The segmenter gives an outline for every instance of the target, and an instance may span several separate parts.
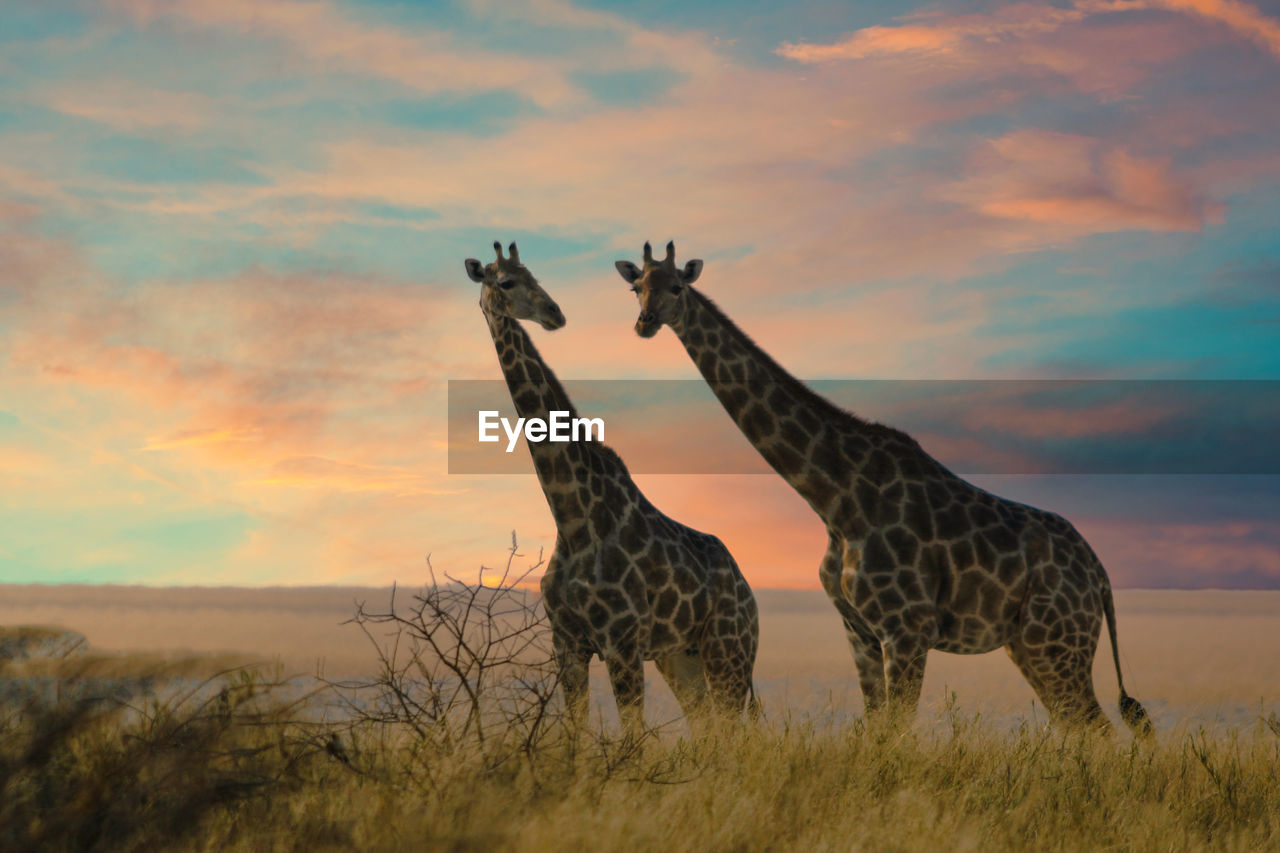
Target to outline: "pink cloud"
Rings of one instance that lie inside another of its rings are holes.
[[[956,15],[940,12],[910,15],[891,25],[878,25],[858,30],[831,44],[782,44],[776,51],[782,57],[810,65],[880,62],[894,62],[896,72],[946,69],[953,75],[999,79],[1002,75],[1020,77],[1023,85],[1039,80],[1043,88],[1055,76],[1069,82],[1073,87],[1107,100],[1123,99],[1127,89],[1150,73],[1151,69],[1209,40],[1204,32],[1182,16],[1137,19],[1112,13],[1193,5],[1189,3],[1082,1],[1064,9],[1037,3],[1016,3],[1000,6],[989,12]]]
[[[1087,10],[1108,11],[1121,11],[1139,9],[1166,9],[1200,17],[1223,25],[1238,34],[1257,43],[1280,59],[1280,23],[1264,14],[1254,5],[1236,0],[1081,0],[1076,6]]]
[[[946,197],[965,204],[986,216],[1054,227],[1062,237],[1127,229],[1174,231],[1198,230],[1205,225],[1223,222],[1224,206],[1208,201],[1185,180],[1174,175],[1167,160],[1140,157],[1122,148],[1091,137],[1032,130],[1014,132],[983,144],[973,156],[968,175],[942,191]]]
[[[155,193],[134,208],[200,223],[227,214],[265,226],[272,240],[306,247],[335,222],[363,221],[364,201],[429,207],[453,228],[529,221],[559,232],[580,229],[614,234],[620,251],[662,235],[697,234],[702,254],[747,246],[776,269],[796,268],[817,255],[827,260],[816,275],[798,276],[789,286],[805,290],[886,278],[968,276],[999,266],[1004,255],[1066,243],[1083,235],[1130,229],[1189,232],[1222,221],[1219,159],[1210,154],[1186,168],[1172,155],[1224,129],[1221,115],[1165,137],[1144,129],[1184,106],[1135,119],[1131,127],[1067,146],[1048,132],[1027,131],[975,146],[975,156],[957,179],[921,169],[888,178],[863,165],[881,152],[905,150],[940,126],[1013,110],[1022,99],[1081,90],[1103,100],[1124,100],[1132,85],[1171,61],[1220,37],[1182,15],[1119,15],[1097,8],[1016,4],[973,16],[923,15],[854,35],[867,56],[857,62],[811,62],[804,73],[741,66],[699,34],[655,33],[614,14],[548,1],[523,4],[472,3],[473,11],[509,22],[544,20],[563,27],[607,30],[625,41],[612,60],[591,49],[545,62],[549,73],[653,60],[687,70],[686,79],[647,105],[531,116],[486,139],[458,133],[369,130],[327,143],[316,166],[272,165],[265,170],[270,187],[208,187],[192,192]],[[137,3],[138,20],[184,21],[183,26],[260,29],[274,38],[296,25],[300,43],[313,27],[323,46],[351,28],[358,59],[367,25],[326,4],[278,4],[265,13],[238,1],[228,5]],[[778,274],[746,263],[738,286],[760,292],[776,284]],[[408,31],[395,37],[430,41],[431,35]],[[898,54],[912,59],[906,66],[890,64]]]

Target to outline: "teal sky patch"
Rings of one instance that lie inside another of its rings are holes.
[[[610,72],[580,72],[573,75],[573,79],[601,102],[619,106],[630,106],[658,100],[664,97],[670,89],[685,79],[684,75],[666,68],[653,68]]]

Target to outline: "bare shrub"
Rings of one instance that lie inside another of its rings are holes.
[[[419,758],[420,774],[413,775],[433,787],[440,783],[440,757],[475,754],[494,767],[516,755],[533,756],[540,747],[559,736],[564,716],[556,699],[558,683],[551,644],[550,627],[539,596],[527,587],[532,576],[544,563],[541,552],[529,566],[517,570],[515,561],[520,555],[514,532],[504,567],[497,573],[482,566],[474,582],[436,571],[428,559],[429,583],[402,605],[400,590],[393,588],[387,610],[375,610],[360,601],[350,622],[359,626],[375,650],[378,672],[371,680],[330,682],[349,714],[350,740],[371,739],[384,746],[397,740]]]

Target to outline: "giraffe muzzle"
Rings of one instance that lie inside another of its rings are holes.
[[[566,325],[566,319],[562,311],[557,307],[553,307],[546,311],[540,322],[544,329],[551,330],[558,330]]]

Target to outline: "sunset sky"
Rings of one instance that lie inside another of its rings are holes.
[[[565,329],[530,333],[560,377],[578,379],[697,378],[696,370],[669,330],[646,342],[632,332],[637,306],[612,262],[637,260],[646,238],[707,262],[698,286],[792,372],[805,379],[1280,379],[1280,4],[1218,0],[1082,0],[1050,3],[731,2],[627,4],[481,0],[436,3],[263,0],[0,0],[0,582],[244,585],[421,583],[427,564],[467,576],[500,562],[514,528],[528,560],[555,541],[552,521],[533,475],[467,476],[447,473],[446,381],[501,376],[463,259],[492,260],[492,240],[518,241],[522,258],[567,314]],[[1118,587],[1280,587],[1280,475],[1107,473],[982,475],[981,486],[1067,515],[1093,543]],[[722,537],[757,587],[815,587],[826,534],[808,507],[774,476],[645,476],[636,481],[672,517]],[[1020,435],[1050,439],[1177,430],[1184,411],[1136,396],[1070,411],[979,398],[960,419],[993,454]],[[654,418],[655,446],[697,444],[687,424]],[[974,448],[940,433],[920,440],[948,465]]]

